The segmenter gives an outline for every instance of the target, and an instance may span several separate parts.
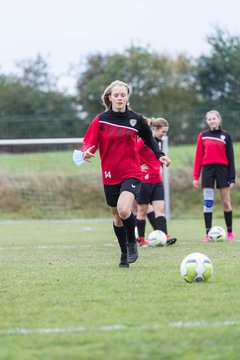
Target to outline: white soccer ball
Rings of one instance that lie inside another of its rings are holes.
[[[213,226],[210,230],[208,234],[209,238],[209,240],[215,242],[224,241],[226,238],[226,232],[222,227],[218,226]]]
[[[207,281],[212,277],[213,273],[213,266],[211,260],[205,255],[201,253],[192,253],[185,257],[182,262],[180,268],[181,274],[184,280],[190,283],[194,282]]]
[[[166,245],[167,240],[167,236],[166,235],[163,231],[159,230],[155,230],[151,232],[148,237],[148,246],[153,247],[160,247]]]

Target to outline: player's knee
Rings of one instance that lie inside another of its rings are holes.
[[[115,226],[119,227],[123,226],[122,220],[118,217],[117,218],[113,218],[113,222]]]
[[[204,204],[203,211],[209,213],[213,211],[214,199],[214,189],[203,189],[203,194]]]
[[[231,201],[229,199],[225,199],[222,201],[223,205],[224,211],[232,211]]]
[[[129,208],[125,206],[118,206],[118,214],[121,219],[126,219],[130,216],[131,212]]]
[[[120,227],[123,225],[122,222],[122,221],[119,215],[116,207],[109,207],[111,213],[113,218],[113,222],[115,226]]]

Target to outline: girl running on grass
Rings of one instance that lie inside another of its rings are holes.
[[[84,138],[82,150],[84,160],[88,161],[93,157],[98,147],[99,150],[102,172],[102,178],[107,205],[109,206],[113,219],[113,228],[121,250],[121,255],[119,267],[129,267],[129,263],[135,262],[138,257],[137,243],[135,237],[135,218],[131,210],[133,206],[134,201],[140,190],[142,177],[139,157],[137,149],[137,137],[141,137],[146,145],[150,147],[159,161],[167,166],[170,164],[170,160],[158,147],[152,136],[151,129],[142,116],[129,108],[130,87],[122,81],[116,80],[109,85],[104,91],[102,97],[102,101],[105,107],[105,111],[97,115],[90,124]]]

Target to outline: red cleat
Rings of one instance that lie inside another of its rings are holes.
[[[148,247],[148,243],[145,239],[144,237],[138,237],[137,242],[138,242],[138,246],[143,247]]]

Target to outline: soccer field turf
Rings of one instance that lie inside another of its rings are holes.
[[[40,221],[24,222],[1,222],[0,251],[1,280],[0,285],[1,306],[0,319],[0,359],[45,359],[123,360],[186,359],[239,359],[240,317],[239,313],[240,299],[239,266],[240,250],[240,227],[239,220],[234,220],[235,242],[211,243],[203,243],[203,220],[170,220],[168,225],[170,233],[179,239],[174,246],[158,248],[139,248],[139,260],[127,269],[118,269],[119,251],[113,234],[111,220],[55,222]],[[183,258],[191,252],[203,252],[213,261],[214,275],[208,283],[186,283],[181,277],[179,268]],[[223,219],[216,219],[213,223],[224,227]]]

